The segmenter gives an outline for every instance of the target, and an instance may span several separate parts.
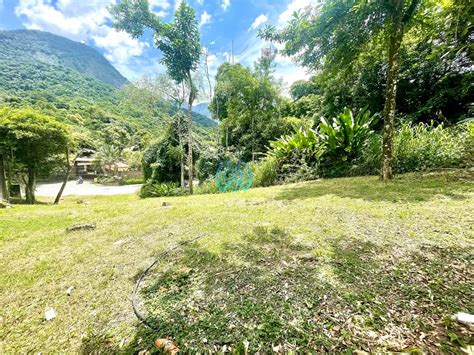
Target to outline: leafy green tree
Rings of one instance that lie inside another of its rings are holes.
[[[313,94],[317,95],[319,92],[318,88],[315,82],[313,81],[301,80],[297,80],[291,85],[290,90],[291,97],[295,100],[299,100],[303,97]]]
[[[464,0],[453,2],[440,2],[435,6],[425,9],[422,21],[416,21],[404,37],[400,51],[400,68],[396,101],[397,115],[402,121],[423,122],[428,124],[432,121],[449,125],[454,124],[469,116],[469,107],[474,95],[474,87],[470,84],[474,79],[473,58],[470,52],[467,38],[470,32],[467,18],[474,18],[474,7]],[[312,80],[320,87],[321,103],[320,113],[324,116],[334,116],[345,107],[367,107],[373,112],[383,112],[386,87],[386,72],[387,64],[384,40],[372,42],[349,66],[331,68],[327,66]]]
[[[262,77],[260,73],[255,74],[240,64],[223,63],[218,69],[213,99],[209,107],[214,116],[222,122],[221,143],[228,149],[234,148],[241,154],[243,159],[249,160],[255,158],[257,154],[265,151],[269,141],[278,138],[285,130],[284,121],[281,117],[279,110],[280,99],[277,88],[273,84],[270,77]]]
[[[201,53],[200,36],[194,10],[182,1],[175,14],[174,21],[170,23],[165,23],[156,15],[150,11],[148,0],[122,0],[119,4],[112,6],[111,11],[115,19],[114,27],[127,32],[134,38],[140,37],[146,28],[154,30],[156,46],[163,54],[162,63],[166,65],[169,76],[178,83],[186,82],[189,88],[188,105],[188,142],[189,188],[191,194],[193,191],[193,160],[192,105],[196,96],[196,91],[192,76],[192,72],[196,70],[199,62]]]
[[[383,157],[382,176],[384,180],[392,179],[394,119],[395,115],[400,49],[404,36],[410,26],[416,19],[416,15],[421,7],[421,0],[398,0],[376,1],[354,0],[349,1],[335,0],[329,0],[320,8],[310,8],[302,14],[296,14],[285,29],[278,31],[275,27],[267,25],[265,29],[260,31],[260,36],[265,39],[285,43],[284,54],[295,56],[300,63],[312,69],[318,69],[324,65],[336,70],[347,66],[371,45],[376,41],[382,41],[387,52],[387,75],[384,114]],[[429,5],[427,0],[425,6]]]
[[[39,171],[46,171],[51,165],[51,159],[60,154],[66,153],[70,137],[67,127],[59,122],[47,116],[41,114],[29,108],[17,109],[13,109],[3,106],[0,110],[0,145],[13,150],[15,167],[20,173],[24,179],[26,190],[26,202],[30,204],[35,204],[35,182]]]
[[[182,140],[183,132],[188,126],[184,124],[185,118],[183,114],[177,114],[174,120],[169,124],[162,137],[148,147],[144,153],[143,160],[143,169],[145,179],[152,183],[174,183],[180,180],[184,182],[184,165],[183,160],[187,149],[186,142]],[[198,159],[199,147],[196,141],[192,142],[196,145],[193,149],[194,159]]]
[[[271,79],[269,80],[273,79],[273,74],[275,71],[276,65],[274,62],[273,58],[269,58],[261,57],[254,63],[254,68],[255,77],[260,80]]]
[[[120,148],[111,144],[103,144],[94,156],[94,162],[97,168],[102,171],[106,174],[112,174],[114,173],[111,168],[114,163],[120,160],[121,156]]]
[[[296,100],[286,100],[282,102],[280,110],[284,116],[295,117],[306,120],[311,120],[315,125],[319,124],[320,116],[322,116],[321,107],[321,96],[313,94],[308,94],[310,95],[303,96]]]

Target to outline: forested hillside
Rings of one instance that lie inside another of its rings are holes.
[[[96,148],[105,144],[112,144],[122,149],[129,146],[141,146],[144,141],[156,138],[170,121],[176,110],[163,94],[153,96],[144,88],[140,89],[131,84],[96,50],[84,44],[72,41],[63,37],[40,31],[19,30],[15,31],[0,31],[0,102],[15,107],[29,106],[72,126],[76,134],[80,136],[79,145]],[[194,112],[193,117],[195,124],[204,127],[210,127],[215,124],[211,119]],[[198,128],[199,134],[206,134],[204,128]]]
[[[0,31],[0,67],[2,71],[2,86],[8,84],[8,88],[19,90],[40,90],[50,86],[54,86],[59,80],[63,79],[65,88],[68,88],[68,84],[74,84],[75,79],[81,81],[76,74],[80,74],[118,88],[126,84],[127,80],[99,53],[94,49],[86,45],[47,32],[27,30],[18,30],[14,31]]]

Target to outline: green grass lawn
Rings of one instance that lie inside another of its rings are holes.
[[[405,175],[386,185],[374,177],[332,179],[225,194],[139,200],[138,196],[67,197],[58,205],[17,206],[0,211],[0,353],[31,352],[136,352],[153,348],[153,339],[170,337],[182,350],[256,352],[315,350],[340,351],[346,349],[372,351],[424,350],[430,352],[456,352],[473,342],[473,332],[449,319],[458,311],[474,313],[473,237],[474,193],[473,177],[463,171],[420,175]],[[178,248],[163,258],[146,278],[139,294],[141,309],[157,329],[152,330],[140,324],[132,311],[130,297],[133,285],[143,270],[165,250],[198,236],[203,238]],[[97,223],[94,231],[65,233],[66,228],[77,223]],[[50,321],[43,320],[46,307],[54,307],[58,316]],[[71,286],[75,287],[69,297],[65,291]]]

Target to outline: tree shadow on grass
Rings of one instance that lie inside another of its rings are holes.
[[[311,183],[307,183],[294,186],[283,187],[281,193],[275,198],[278,200],[293,200],[300,199],[315,198],[327,195],[334,195],[342,198],[361,199],[369,201],[410,202],[420,202],[429,200],[438,195],[442,195],[452,199],[461,200],[466,199],[465,193],[473,190],[472,188],[473,174],[465,171],[448,171],[450,172],[423,174],[410,174],[397,177],[391,182],[387,183],[380,181],[378,177],[342,178],[323,180]]]
[[[342,351],[349,348],[371,351],[397,351],[420,347],[426,351],[439,352],[441,343],[445,351],[456,350],[459,345],[443,338],[449,330],[467,342],[470,335],[455,325],[443,323],[443,317],[457,310],[470,310],[473,305],[469,295],[473,277],[468,265],[472,260],[472,253],[463,249],[450,249],[421,245],[417,251],[393,250],[391,246],[353,239],[326,240],[324,245],[289,235],[281,229],[257,227],[251,234],[245,235],[238,241],[226,243],[218,252],[210,251],[197,243],[188,245],[168,256],[147,276],[140,292],[141,309],[154,329],[138,326],[134,339],[121,349],[113,349],[106,337],[91,337],[84,344],[84,353],[107,352],[137,353],[142,350],[156,351],[152,342],[157,338],[171,338],[182,350],[208,352],[229,351],[244,353],[279,351]]]

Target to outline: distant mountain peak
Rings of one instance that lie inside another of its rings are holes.
[[[194,111],[200,114],[209,118],[212,118],[212,115],[208,108],[208,107],[210,103],[208,102],[202,102],[193,106],[193,111]]]
[[[85,44],[78,42],[47,32],[35,30],[14,30],[12,31],[0,31],[0,60],[12,60],[18,62],[22,62],[39,63],[44,65],[61,67],[76,71],[81,74],[118,88],[122,86],[128,82],[107,60],[106,58],[93,48]]]

